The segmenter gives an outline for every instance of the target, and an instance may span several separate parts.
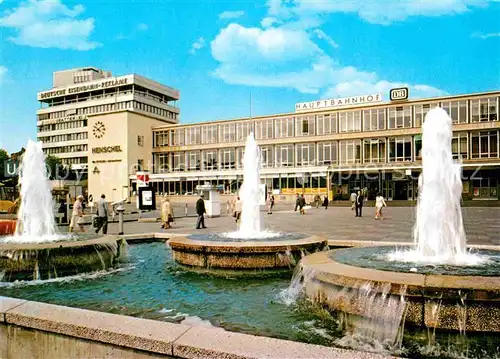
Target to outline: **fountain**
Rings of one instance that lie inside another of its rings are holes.
[[[44,155],[41,144],[29,141],[22,160],[20,181],[21,191],[21,202],[14,234],[10,236],[0,237],[0,270],[4,281],[23,279],[34,280],[68,275],[92,270],[96,268],[103,269],[112,265],[123,249],[124,241],[118,237],[110,236],[59,234],[57,230],[53,210],[53,206],[50,182],[48,181]]]
[[[215,269],[232,269],[237,270],[241,273],[245,270],[253,271],[261,269],[283,271],[293,268],[304,254],[311,253],[322,250],[328,245],[326,239],[315,236],[306,236],[297,234],[263,231],[261,227],[260,208],[260,151],[254,137],[253,132],[247,138],[243,162],[244,172],[244,180],[239,195],[242,205],[241,225],[237,231],[226,233],[195,234],[185,237],[177,237],[170,239],[167,243],[171,247],[174,260],[188,266]]]
[[[364,345],[370,344],[370,350],[375,350],[377,346],[392,350],[401,346],[402,338],[408,328],[426,328],[431,332],[437,330],[456,331],[460,333],[485,332],[500,332],[500,253],[493,250],[477,250],[473,252],[467,248],[460,203],[462,189],[460,164],[453,163],[451,150],[452,120],[442,108],[436,108],[427,113],[423,127],[423,146],[422,150],[423,170],[419,178],[419,196],[416,222],[414,228],[414,245],[404,249],[385,246],[340,249],[313,254],[304,258],[298,266],[289,293],[303,292],[310,299],[328,308],[340,318],[340,322],[347,335],[336,344],[367,349]]]

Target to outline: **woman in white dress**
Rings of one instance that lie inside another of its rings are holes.
[[[387,207],[386,203],[382,195],[379,192],[376,197],[375,204],[376,210],[375,219],[383,219],[382,210],[383,207]]]

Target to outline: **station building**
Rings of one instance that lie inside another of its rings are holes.
[[[153,127],[168,124],[173,125],[179,122],[179,109],[177,105],[180,95],[177,90],[136,74],[114,77],[112,73],[91,67],[82,68],[53,72],[53,88],[37,93],[40,108],[37,112],[37,136],[42,145],[44,152],[60,158],[64,164],[81,173],[88,181],[87,191],[96,198],[103,193],[112,201],[130,196],[130,175],[143,170],[151,157]]]
[[[453,156],[463,163],[463,199],[499,199],[500,179],[500,152],[499,91],[414,100],[408,100],[408,88],[390,90],[390,94],[375,94],[295,104],[295,112],[272,115],[193,124],[166,124],[152,128],[152,167],[150,178],[157,193],[174,195],[192,195],[199,184],[210,183],[221,187],[225,193],[236,193],[243,181],[242,161],[246,137],[253,132],[261,149],[261,181],[283,199],[292,199],[298,193],[328,195],[330,199],[347,199],[353,190],[365,189],[371,199],[380,191],[388,200],[417,200],[418,176],[421,171],[421,126],[427,111],[438,106],[444,108],[453,119]],[[130,175],[130,187],[135,189],[135,177]]]

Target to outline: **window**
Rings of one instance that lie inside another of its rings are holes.
[[[192,151],[188,153],[188,167],[190,171],[200,170],[201,168],[201,155],[200,151]]]
[[[261,167],[265,168],[268,167],[273,167],[273,147],[271,146],[262,146],[260,147],[261,161]]]
[[[475,122],[496,121],[498,120],[498,115],[497,98],[492,97],[490,98],[486,98],[474,100],[470,100],[471,112],[471,122]]]
[[[154,133],[154,142],[155,140],[154,147],[159,147],[168,146],[169,142],[168,137],[169,139],[169,132],[167,131],[159,131]]]
[[[294,165],[294,146],[292,145],[277,145],[276,148],[276,163],[278,167],[293,167]]]
[[[186,129],[186,144],[189,145],[196,145],[201,144],[201,128],[197,126],[195,127],[191,127]]]
[[[385,109],[374,109],[368,110],[363,111],[363,131],[371,131],[384,130],[386,127],[385,123],[386,121],[386,113]]]
[[[388,109],[388,129],[405,128],[412,127],[411,112],[411,106],[401,106],[397,107],[393,107]]]
[[[460,101],[448,101],[442,103],[441,107],[446,110],[449,115],[452,119],[453,123],[467,123],[467,100],[462,100]]]
[[[346,140],[344,141],[340,141],[339,145],[340,153],[340,164],[346,164],[361,163],[361,140]]]
[[[245,122],[238,122],[236,126],[236,141],[239,142],[245,142],[248,136],[252,130],[252,124],[249,120]]]
[[[224,169],[235,169],[236,167],[236,156],[235,149],[223,149],[225,150],[221,150],[221,168]]]
[[[272,119],[269,119],[265,120],[257,120],[255,123],[255,136],[257,140],[270,139],[274,138],[273,137],[273,121]]]
[[[386,161],[386,138],[376,138],[374,139],[367,139],[363,140],[364,146],[363,151],[364,149],[364,163],[381,163]]]
[[[156,154],[155,155],[155,173],[165,173],[169,171],[169,154],[167,153],[158,153]]]
[[[172,155],[172,163],[173,171],[177,172],[181,171],[185,171],[185,153],[183,152],[173,152]]]
[[[408,136],[403,137],[397,137],[389,138],[389,162],[401,162],[412,161],[412,138]]]
[[[292,118],[280,118],[275,120],[275,138],[279,138],[292,137],[294,136],[294,119]]]
[[[218,140],[217,125],[210,125],[208,126],[203,126],[202,129],[202,138],[203,144],[209,144],[218,143]]]
[[[323,135],[337,133],[337,114],[335,113],[331,113],[327,114],[317,115],[317,135]]]
[[[361,111],[351,111],[349,112],[341,112],[338,114],[339,128],[339,133],[346,132],[361,132]]]
[[[225,123],[227,124],[223,124],[219,125],[220,141],[228,143],[229,142],[235,142],[236,137],[235,124],[233,123]]]
[[[471,133],[471,158],[495,158],[499,157],[499,150],[498,152],[499,144],[498,145],[499,137],[499,131],[483,131],[479,132],[475,132]]]
[[[414,106],[414,110],[415,112],[414,116],[415,120],[415,127],[421,127],[425,119],[426,114],[430,111],[430,109],[437,107],[439,107],[439,103],[435,102],[437,103],[427,104],[419,104]]]
[[[315,150],[316,152],[315,144],[313,143],[311,144],[297,144],[296,147],[296,152],[297,166],[313,166],[317,163],[315,163],[316,155]]]
[[[137,171],[142,171],[144,168],[144,160],[142,159],[138,159],[137,164]]]
[[[315,133],[314,128],[315,120],[315,116],[311,115],[312,116],[301,116],[296,118],[296,130],[297,136],[301,136],[314,135]]]
[[[176,130],[172,130],[173,134],[172,138],[173,142],[172,145],[175,146],[184,146],[185,144],[185,129],[174,129]]]
[[[216,170],[218,169],[218,165],[217,150],[212,150],[210,151],[202,151],[202,157],[203,169],[206,170]]]
[[[466,132],[461,132],[459,133],[454,133],[452,140],[452,150],[453,158],[456,159],[468,159],[468,133]]]
[[[335,141],[331,142],[322,142],[318,143],[318,165],[326,165],[337,164],[338,160],[337,155],[337,143],[338,142]]]
[[[138,135],[137,138],[137,142],[138,146],[144,146],[145,140],[144,141],[144,136]]]

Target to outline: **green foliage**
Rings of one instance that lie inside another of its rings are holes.
[[[49,179],[52,180],[57,179],[58,175],[60,176],[64,173],[62,161],[61,159],[55,156],[51,155],[47,155],[45,161],[48,171]]]
[[[6,150],[2,149],[0,149],[0,179],[4,179],[5,163],[10,157]]]

